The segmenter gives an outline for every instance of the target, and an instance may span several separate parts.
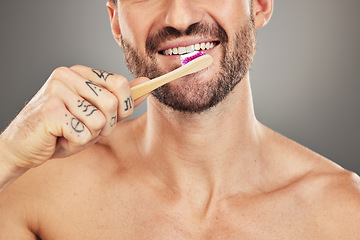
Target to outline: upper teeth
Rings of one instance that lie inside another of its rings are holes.
[[[202,50],[206,50],[211,49],[215,46],[214,42],[208,42],[204,43],[199,43],[192,45],[191,45],[184,47],[170,48],[168,49],[163,51],[163,54],[166,55],[181,55],[187,53],[193,52],[195,50],[197,51]]]

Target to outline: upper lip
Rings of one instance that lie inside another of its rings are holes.
[[[160,45],[158,52],[160,52],[171,48],[184,47],[192,45],[199,43],[213,42],[220,41],[216,39],[198,38],[192,38],[190,39],[177,39],[168,41]]]

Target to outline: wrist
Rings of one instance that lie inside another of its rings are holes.
[[[10,153],[8,152],[8,148],[6,147],[2,141],[0,141],[0,193],[6,187],[14,181],[28,170],[28,168],[18,167],[20,166],[16,165],[14,160]]]

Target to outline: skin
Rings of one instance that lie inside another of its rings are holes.
[[[323,157],[275,132],[258,122],[254,114],[248,73],[229,95],[220,103],[213,108],[200,114],[191,114],[174,111],[160,103],[151,95],[148,99],[148,112],[139,118],[122,122],[144,98],[132,103],[129,88],[149,79],[137,78],[129,84],[121,75],[105,73],[82,66],[56,69],[44,86],[1,136],[0,145],[1,187],[6,185],[23,175],[0,193],[0,239],[239,239],[358,239],[360,232],[360,186],[358,177]],[[211,5],[206,1],[134,1],[122,0],[117,8],[112,2],[108,2],[111,24],[115,38],[121,46],[120,36],[131,40],[141,54],[145,55],[145,42],[148,35],[167,25],[183,30],[196,21],[216,21],[223,27],[231,39],[248,15],[253,14],[256,29],[265,25],[271,16],[273,3],[269,0],[255,0],[252,14],[247,1],[213,1]],[[214,66],[201,73],[200,81],[208,81],[219,69],[220,51],[216,48],[208,52],[214,59]],[[170,70],[171,64],[167,58],[159,55],[157,59],[158,66],[165,71]],[[187,79],[181,79],[172,83],[173,89],[178,87]],[[181,44],[189,39],[179,39],[170,44]],[[90,105],[86,112],[83,104]]]

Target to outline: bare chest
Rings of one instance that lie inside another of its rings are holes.
[[[113,197],[104,196],[89,196],[85,198],[74,198],[47,213],[40,226],[41,232],[40,236],[44,240],[52,239],[56,240],[69,239],[135,239],[139,240],[146,239],[177,239],[181,240],[196,239],[212,240],[220,239],[321,239],[321,235],[311,212],[291,199],[286,203],[280,201],[261,201],[247,202],[235,201],[219,203],[206,213],[200,213],[180,205],[173,205],[145,196],[141,198],[128,195],[122,196],[113,195]]]

